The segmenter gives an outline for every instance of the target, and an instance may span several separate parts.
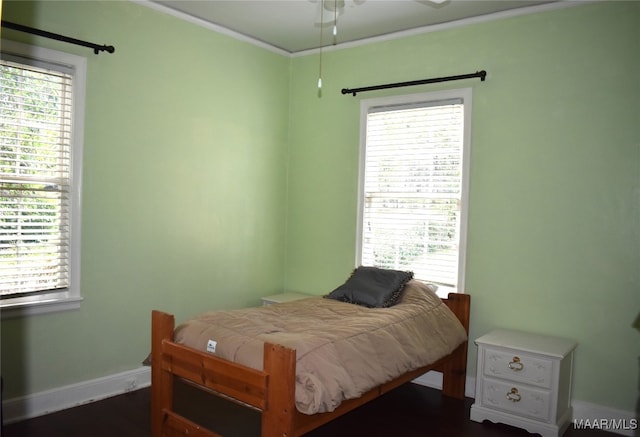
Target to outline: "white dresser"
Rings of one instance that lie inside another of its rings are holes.
[[[475,400],[470,412],[471,420],[479,422],[486,420],[503,423],[525,429],[530,432],[540,434],[544,437],[561,436],[567,429],[572,417],[572,410],[570,402],[573,354],[578,343],[566,339],[511,330],[496,330],[477,339],[478,353]]]
[[[291,301],[308,298],[313,296],[306,294],[295,292],[285,292],[281,293],[267,296],[261,298],[263,306]]]

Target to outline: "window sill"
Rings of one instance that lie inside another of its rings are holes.
[[[0,310],[0,319],[3,320],[14,318],[43,314],[66,311],[79,309],[82,299],[81,297],[64,296],[62,297],[54,295],[50,297],[43,296],[36,300],[32,298],[10,299],[2,303]]]
[[[442,286],[438,286],[438,291],[437,289],[436,294],[441,298],[447,298],[450,293],[459,293],[458,289],[455,287],[448,286],[444,286],[440,285]]]

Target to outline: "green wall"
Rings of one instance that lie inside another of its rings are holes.
[[[466,292],[472,295],[471,338],[475,338],[495,328],[503,327],[564,336],[577,340],[573,398],[634,412],[638,394],[640,333],[631,327],[640,310],[640,85],[640,2],[610,2],[606,4],[592,4],[488,22],[336,51],[326,51],[323,56],[323,94],[318,98],[316,89],[318,54],[293,58],[291,117],[286,289],[320,294],[344,280],[354,266],[360,100],[385,95],[419,92],[473,86],[472,152]],[[342,96],[340,89],[475,72],[482,69],[489,71],[486,82],[475,80]],[[470,346],[469,371],[475,373],[476,347]]]
[[[288,113],[289,59],[130,2],[4,2],[3,19],[103,44],[114,44],[116,53],[94,55],[92,50],[5,30],[2,37],[28,41],[86,56],[88,65],[82,218],[82,308],[76,311],[2,321],[2,371],[6,399],[137,368],[150,350],[150,315],[152,308],[174,312],[179,320],[207,309],[239,307],[258,304],[260,296],[282,290],[284,262],[284,225]]]
[[[324,53],[322,97],[317,96],[318,54],[287,58],[128,2],[4,2],[3,19],[116,46],[116,54],[93,55],[91,51],[38,38],[37,43],[87,56],[89,70],[84,174],[82,280],[84,301],[81,310],[2,322],[2,367],[6,399],[136,368],[149,350],[149,313],[153,307],[173,312],[180,319],[204,310],[256,305],[260,296],[286,289],[321,294],[342,282],[354,267],[360,98],[473,86],[473,121],[468,265],[466,291],[472,295],[472,338],[497,327],[518,328],[577,339],[573,398],[632,412],[638,395],[640,333],[631,327],[640,310],[640,144],[639,30],[640,2],[598,3],[477,24]],[[342,96],[341,88],[472,72],[487,69],[487,82],[469,81]],[[476,349],[470,346],[469,371],[475,372]],[[28,36],[5,30],[2,36],[25,40]]]

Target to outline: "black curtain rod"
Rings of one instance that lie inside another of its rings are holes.
[[[359,92],[401,87],[411,86],[425,84],[442,82],[466,79],[479,77],[481,81],[485,81],[487,72],[483,70],[475,73],[453,76],[444,77],[427,79],[412,81],[388,84],[371,86],[351,89],[345,88],[341,89],[342,94],[352,94],[354,97]]]
[[[22,32],[28,33],[77,45],[93,48],[95,54],[99,54],[100,51],[105,51],[109,53],[114,53],[115,49],[112,45],[100,45],[50,32],[2,20],[0,24],[4,27]]]

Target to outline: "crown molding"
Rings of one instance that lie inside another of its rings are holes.
[[[204,28],[256,46],[280,55],[291,56],[292,53],[251,37],[224,27],[176,10],[149,0],[128,0],[133,3],[150,8],[158,12],[166,14],[190,23]]]
[[[438,24],[421,27],[353,41],[323,46],[323,52],[328,52],[398,39],[433,32],[446,30],[481,23],[536,13],[551,11],[591,3],[596,3],[600,0],[560,0],[560,1],[514,9]],[[207,29],[256,46],[277,54],[289,57],[299,57],[317,53],[319,49],[315,48],[292,52],[285,50],[249,36],[176,10],[149,0],[128,0],[132,2],[166,14]]]
[[[504,11],[463,19],[396,32],[374,37],[332,45],[322,47],[323,52],[328,52],[403,38],[439,31],[453,29],[470,25],[537,13],[567,8],[584,4],[597,2],[599,0],[561,0],[557,2],[531,6]],[[319,48],[314,48],[291,53],[290,56],[294,57],[310,55],[317,52]]]

